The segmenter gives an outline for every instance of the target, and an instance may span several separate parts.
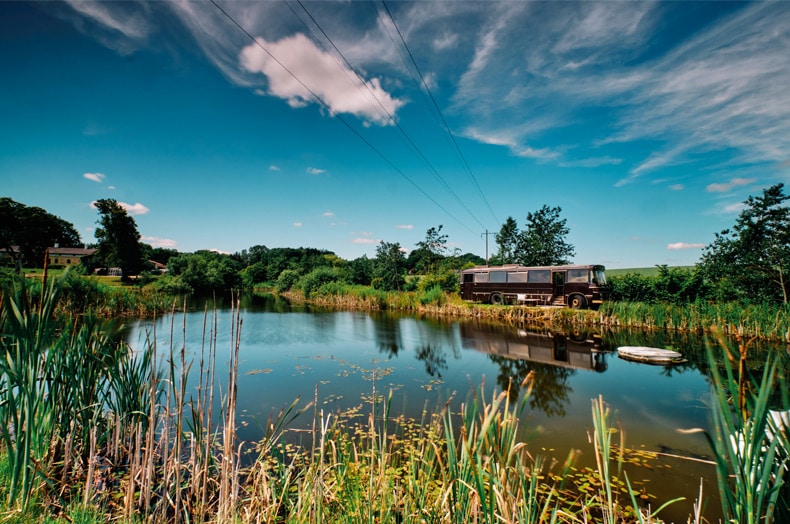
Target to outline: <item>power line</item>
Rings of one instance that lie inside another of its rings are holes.
[[[426,81],[414,57],[394,19],[387,5],[385,0],[380,0],[401,41],[409,56],[411,61],[421,80],[423,86],[430,98],[436,111],[441,119],[447,132],[453,143],[457,152],[463,163],[466,171],[470,177],[480,196],[488,208],[494,218],[495,222],[499,222],[493,209],[484,194],[477,180],[472,171],[470,166],[454,136]]]
[[[470,231],[474,233],[474,231],[447,210],[417,184],[369,141],[363,136],[341,115],[337,113],[316,93],[309,87],[294,73],[288,68],[224,9],[214,0],[210,0],[213,5],[241,31],[258,47],[264,51],[271,59],[281,67],[299,83],[302,87],[310,93],[317,102],[333,116],[339,119],[349,130],[391,167],[434,204],[451,218]]]
[[[486,228],[461,198],[455,192],[452,188],[445,180],[419,147],[400,124],[392,113],[390,113],[381,101],[370,88],[367,82],[362,82],[368,93],[377,102],[380,109],[379,114],[383,113],[387,116],[388,120],[394,124],[401,134],[404,139],[424,163],[429,170],[442,185],[481,227]],[[361,78],[360,74],[336,45],[320,24],[310,12],[301,0],[297,0],[298,4],[329,43],[335,51],[342,59],[346,66],[359,78]],[[306,28],[312,32],[312,30],[296,12],[286,0],[286,4],[290,8],[292,12],[303,24]],[[352,83],[355,83],[352,78]]]

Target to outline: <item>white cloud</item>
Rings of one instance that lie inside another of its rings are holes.
[[[709,184],[706,188],[706,192],[729,192],[734,188],[740,186],[748,185],[756,182],[756,178],[735,178],[726,183],[715,183]]]
[[[334,216],[334,213],[330,211],[325,211],[322,216],[326,217],[330,217]]]
[[[683,184],[672,184],[674,185],[670,185],[669,188],[670,189],[674,191],[680,191],[686,188],[684,186]]]
[[[124,202],[119,201],[118,204],[119,205],[126,210],[129,215],[143,215],[149,213],[150,209],[140,203],[131,204]]]
[[[228,251],[222,250],[218,248],[211,248],[207,250],[218,254],[227,255],[229,255],[232,254]]]
[[[271,165],[270,165],[268,169],[271,171],[279,172],[282,169],[278,166],[273,164]]]
[[[699,243],[692,243],[678,242],[676,243],[671,243],[667,245],[667,250],[674,250],[695,249],[700,249],[705,247],[705,244]]]
[[[268,93],[285,100],[293,107],[303,107],[311,103],[319,102],[335,114],[341,113],[352,114],[367,121],[381,125],[392,125],[392,118],[404,102],[390,95],[382,86],[379,78],[364,80],[347,67],[334,56],[317,47],[315,43],[303,34],[299,33],[274,41],[269,41],[260,37],[256,39],[256,43],[245,46],[238,57],[244,70],[251,73],[262,73],[268,81]]]
[[[306,173],[313,175],[318,175],[326,173],[326,170],[312,167],[310,167],[306,169]]]
[[[404,224],[400,225],[397,225],[396,228],[398,229],[411,230],[415,227],[413,225],[409,224]]]
[[[297,222],[299,221],[292,223],[293,227],[299,228],[303,226],[302,222]]]
[[[141,215],[149,213],[150,209],[140,203],[131,204],[117,200],[117,204],[122,208],[130,215]],[[92,209],[97,209],[95,200],[89,204]]]
[[[154,247],[167,248],[176,248],[178,243],[174,240],[170,239],[151,236],[141,236],[141,240],[146,243]]]
[[[362,237],[352,238],[351,242],[355,244],[362,244],[366,245],[375,244],[379,242],[378,240],[372,238]]]
[[[105,175],[101,173],[84,173],[83,176],[84,178],[98,183],[102,183],[105,179]]]

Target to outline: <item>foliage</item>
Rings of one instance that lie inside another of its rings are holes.
[[[499,246],[498,252],[491,258],[490,263],[493,265],[516,264],[519,243],[521,234],[519,231],[516,220],[509,216],[495,237],[496,244]]]
[[[364,255],[351,261],[349,270],[350,272],[350,279],[353,284],[370,285],[373,278],[373,269],[374,265],[372,260],[369,259]]]
[[[431,272],[435,270],[437,265],[444,258],[447,251],[447,243],[448,235],[442,233],[443,226],[439,224],[438,228],[434,227],[429,228],[426,232],[425,239],[416,244],[417,248],[410,253],[406,263],[406,268],[411,271],[422,274]]]
[[[499,247],[498,251],[491,259],[490,263],[496,265],[514,263],[529,266],[544,266],[569,264],[575,255],[575,248],[565,240],[570,231],[566,225],[566,219],[560,219],[561,208],[545,206],[535,212],[528,212],[526,217],[527,225],[525,231],[519,231],[516,221],[512,217],[508,217],[495,238]]]
[[[610,287],[610,300],[648,303],[649,304],[661,302],[681,305],[709,298],[711,294],[709,287],[704,280],[702,272],[697,268],[671,268],[665,265],[659,265],[654,275],[647,275],[641,272],[633,272],[612,276],[607,275],[607,282]]]
[[[298,281],[300,277],[299,273],[295,270],[288,269],[281,272],[278,277],[276,283],[276,291],[281,292],[288,291],[294,287]]]
[[[406,259],[399,243],[392,243],[381,241],[376,250],[376,257],[374,261],[372,284],[374,288],[389,291],[402,289],[404,282],[405,265]]]
[[[787,427],[779,427],[769,408],[770,395],[777,389],[787,391],[786,373],[782,372],[781,362],[775,357],[769,355],[761,377],[750,377],[744,366],[749,343],[740,341],[737,352],[724,345],[727,355],[719,361],[724,368],[724,375],[719,370],[719,363],[709,347],[708,357],[715,385],[712,392],[714,400],[713,411],[714,433],[707,436],[715,458],[722,508],[727,521],[748,524],[774,521],[778,503],[782,504],[779,509],[785,513],[788,509],[787,496],[790,490],[783,488],[788,472],[790,441]],[[734,370],[731,360],[739,362],[738,368]],[[785,416],[789,406],[784,404]]]
[[[106,267],[117,267],[121,269],[123,278],[127,279],[133,275],[138,275],[144,267],[143,247],[140,241],[141,236],[138,231],[134,220],[118,202],[112,199],[99,199],[94,204],[100,215],[98,222],[100,226],[96,228],[95,234],[98,244],[95,259]]]
[[[345,276],[339,269],[331,267],[319,267],[299,279],[296,286],[301,289],[304,294],[305,298],[308,298],[315,292],[324,285],[331,282],[345,282]]]
[[[575,255],[575,248],[565,240],[569,232],[565,219],[560,219],[561,207],[551,207],[544,205],[541,209],[533,213],[529,212],[527,216],[527,228],[521,235],[519,239],[517,260],[520,264],[528,266],[553,265],[569,264]]]
[[[81,247],[82,243],[78,233],[72,224],[38,207],[30,207],[15,201],[7,197],[0,197],[0,249],[4,249],[6,254],[11,257],[17,267],[24,265],[28,267],[42,267],[46,249],[57,244],[63,247]],[[14,246],[18,247],[19,253],[12,250]]]
[[[171,258],[168,263],[168,273],[174,277],[178,277],[182,283],[188,286],[193,292],[203,292],[215,290],[227,290],[239,288],[241,281],[239,274],[239,264],[231,256],[209,251],[199,251],[194,253],[184,253]]]
[[[788,302],[788,291],[787,272],[790,265],[790,209],[785,203],[789,197],[784,192],[781,182],[764,190],[762,196],[757,197],[749,196],[732,229],[726,229],[715,235],[714,241],[705,248],[700,265],[705,277],[716,286],[718,298],[728,300],[735,298],[747,302],[776,301]]]
[[[454,270],[444,269],[426,275],[420,279],[418,284],[417,289],[421,291],[436,287],[447,293],[458,293],[460,284],[458,275]]]

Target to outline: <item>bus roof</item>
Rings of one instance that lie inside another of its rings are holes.
[[[507,264],[509,265],[493,266],[477,266],[463,270],[463,273],[471,272],[500,271],[502,270],[513,271],[544,270],[556,270],[578,269],[605,270],[604,266],[599,264],[575,264],[552,266],[524,266],[517,264]]]

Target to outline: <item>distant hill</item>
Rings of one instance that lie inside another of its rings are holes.
[[[653,267],[639,268],[611,269],[607,268],[605,272],[607,276],[619,276],[631,273],[634,273],[647,276],[656,276],[658,273],[658,268],[654,265]],[[669,266],[673,268],[692,270],[695,266]]]

